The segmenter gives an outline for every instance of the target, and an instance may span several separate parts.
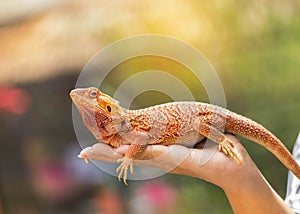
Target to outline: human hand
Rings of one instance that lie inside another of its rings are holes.
[[[221,152],[216,151],[216,147],[208,147],[204,149],[189,149],[180,145],[172,145],[168,146],[158,145],[148,145],[146,150],[140,155],[138,160],[135,160],[135,164],[140,165],[146,165],[159,168],[167,172],[200,178],[215,184],[224,189],[226,188],[233,189],[235,184],[240,182],[241,180],[245,181],[245,177],[249,177],[249,172],[258,171],[253,162],[242,145],[238,141],[233,135],[226,135],[234,142],[236,151],[239,155],[243,162],[242,166],[229,158]],[[90,147],[86,148],[80,153],[80,157],[93,160],[100,160],[110,162],[115,162],[122,157],[129,146],[125,145],[115,149],[105,144],[98,143]],[[209,158],[205,163],[199,159],[206,154],[211,154]],[[243,166],[247,164],[247,171]]]
[[[158,145],[148,145],[146,149],[134,163],[138,165],[144,165],[156,167],[168,172],[176,174],[181,174],[199,178],[215,184],[224,190],[235,213],[275,213],[293,213],[279,196],[268,183],[262,175],[254,163],[245,149],[234,136],[227,134],[227,136],[235,145],[235,151],[239,156],[242,161],[241,166],[232,160],[223,153],[216,150],[215,146],[202,149],[190,149],[180,145],[172,145],[168,146]],[[82,150],[79,157],[94,160],[100,160],[110,162],[114,162],[123,157],[128,147],[125,145],[118,148],[113,148],[105,144],[98,143],[90,147]],[[207,161],[201,163],[199,157],[209,153]]]

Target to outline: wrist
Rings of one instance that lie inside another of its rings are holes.
[[[224,191],[235,213],[244,213],[242,214],[253,213],[259,214],[270,213],[279,214],[285,213],[290,214],[288,213],[293,213],[280,196],[279,196],[265,179],[261,173],[258,175],[236,185],[231,185],[235,188],[223,188]]]

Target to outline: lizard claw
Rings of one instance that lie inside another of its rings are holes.
[[[219,143],[219,148],[218,146],[219,151],[223,152],[225,155],[230,157],[230,159],[234,159],[236,160],[238,164],[242,164],[242,161],[238,155],[234,150],[234,144],[228,139],[226,139],[224,140]]]
[[[130,169],[130,173],[133,174],[134,170],[133,169],[133,160],[125,157],[121,159],[118,159],[117,161],[118,163],[121,162],[120,166],[116,169],[116,171],[118,174],[118,180],[121,181],[121,178],[123,174],[123,181],[125,185],[129,185],[127,184],[128,168]]]
[[[89,160],[86,155],[83,155],[81,154],[77,156],[80,157],[78,158],[84,159],[85,163],[88,164]]]

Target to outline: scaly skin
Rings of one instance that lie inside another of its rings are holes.
[[[124,158],[117,160],[121,163],[117,170],[119,181],[123,175],[124,184],[126,184],[128,169],[133,173],[133,160],[146,149],[147,145],[151,144],[170,145],[177,143],[188,147],[192,147],[198,142],[206,138],[218,143],[220,151],[242,164],[241,160],[234,150],[234,144],[224,134],[224,132],[236,134],[260,144],[271,152],[291,171],[300,179],[300,167],[294,159],[288,150],[275,135],[259,124],[250,119],[220,107],[214,105],[197,102],[173,102],[138,110],[129,110],[121,107],[117,101],[102,92],[96,88],[87,88],[83,89],[75,89],[71,91],[70,95],[73,101],[81,115],[84,123],[93,134],[99,142],[103,142],[110,145],[115,148],[125,144],[130,144]]]

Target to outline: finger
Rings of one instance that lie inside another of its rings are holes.
[[[169,152],[170,151],[170,147],[169,146],[157,145],[149,145],[145,150],[139,157],[139,159],[144,160],[148,160],[157,158],[163,156]]]
[[[122,157],[121,155],[116,153],[113,148],[107,145],[100,143],[96,143],[98,144],[94,144],[92,147],[88,147],[84,149],[80,152],[79,157],[82,158],[92,160],[100,160],[110,162],[114,162]]]
[[[141,156],[139,156],[140,159],[135,162],[138,165],[144,165],[156,167],[168,172],[172,170],[182,163],[189,155],[190,153],[190,149],[180,145],[163,146],[161,145],[151,145],[153,146],[148,146]]]
[[[98,143],[94,144],[91,148],[91,152],[95,154],[101,155],[105,155],[105,154],[109,156],[112,155],[113,155],[114,151],[112,147],[108,145],[101,143]]]
[[[123,145],[121,146],[117,148],[116,148],[115,152],[121,154],[123,154],[124,155],[128,149],[129,147],[129,145]]]

